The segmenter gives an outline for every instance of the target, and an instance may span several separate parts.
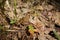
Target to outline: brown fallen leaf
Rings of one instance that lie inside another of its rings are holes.
[[[39,34],[41,34],[41,36],[44,36],[45,25],[37,17],[34,17],[34,19],[32,19],[32,16],[29,21],[32,23],[36,29],[34,29],[35,30],[34,32],[39,32]],[[37,30],[36,30],[37,29]]]

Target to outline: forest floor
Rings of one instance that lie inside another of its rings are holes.
[[[59,37],[60,33],[60,14],[59,10],[56,9],[56,7],[50,4],[43,0],[42,1],[40,0],[11,0],[7,1],[9,0],[2,1],[4,0],[0,1],[0,40],[60,40],[60,35]]]

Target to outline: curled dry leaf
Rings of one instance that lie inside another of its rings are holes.
[[[35,16],[33,20],[30,16],[30,18],[29,21],[34,24],[34,27],[39,30],[39,32],[41,35],[42,36],[44,36],[44,32],[45,28],[44,30],[44,24],[36,17]],[[38,32],[37,30],[34,31],[37,31]]]

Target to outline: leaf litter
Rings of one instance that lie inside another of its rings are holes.
[[[6,1],[1,0],[1,2],[0,3],[2,4],[0,10],[0,40],[60,40],[59,34],[60,36],[60,30],[59,32],[60,28],[60,14],[59,10],[56,9],[55,5],[52,5],[55,3],[51,4],[48,4],[53,2],[54,1],[50,2],[48,0],[44,1],[46,0],[4,0]],[[4,2],[4,6],[2,3],[2,2]],[[55,32],[56,30],[57,32],[58,33]],[[55,35],[50,35],[53,34]],[[54,32],[51,32],[52,31]]]

